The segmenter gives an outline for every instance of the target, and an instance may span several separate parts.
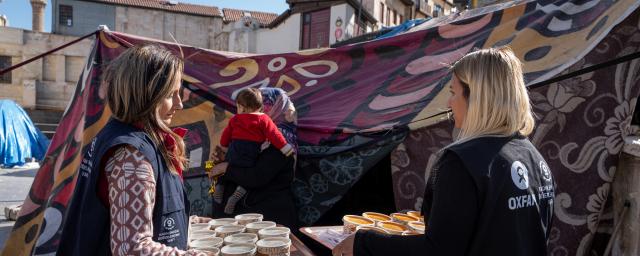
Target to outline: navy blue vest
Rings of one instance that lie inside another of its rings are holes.
[[[97,194],[97,184],[102,157],[110,149],[116,146],[125,144],[133,147],[140,151],[152,165],[156,182],[156,192],[155,205],[153,211],[153,240],[174,247],[185,250],[187,246],[188,212],[188,200],[180,177],[170,172],[163,158],[148,135],[143,131],[133,126],[111,119],[90,144],[85,147],[76,185],[72,200],[69,205],[63,225],[61,237],[61,243],[58,249],[58,255],[111,255],[110,242],[110,217],[109,210],[102,203]],[[135,203],[131,201],[131,206],[135,208]]]

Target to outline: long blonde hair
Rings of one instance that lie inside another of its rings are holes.
[[[172,94],[173,86],[183,71],[184,65],[182,60],[165,48],[155,45],[145,45],[143,46],[134,46],[128,49],[110,63],[103,76],[103,81],[107,86],[106,100],[114,118],[128,124],[139,124],[150,137],[160,151],[170,171],[176,175],[176,169],[173,165],[171,160],[177,160],[182,170],[186,162],[184,140],[171,130],[160,118],[158,107],[162,99]],[[159,131],[167,132],[176,140],[176,150],[169,152],[164,145],[164,137],[160,135]]]
[[[458,141],[485,135],[502,135],[507,136],[518,132],[527,137],[532,131],[535,123],[532,112],[528,94],[524,82],[521,63],[510,48],[506,47],[479,50],[468,54],[452,65],[453,74],[459,79],[463,87],[468,86],[468,108],[465,120],[457,137]]]

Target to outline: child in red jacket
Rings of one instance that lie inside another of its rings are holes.
[[[262,95],[258,89],[250,88],[239,92],[236,99],[237,110],[237,114],[232,117],[222,134],[220,145],[227,150],[225,157],[230,166],[235,166],[247,168],[254,166],[264,142],[268,142],[279,150],[284,154],[288,156],[293,153],[293,147],[287,142],[282,134],[269,116],[261,112],[262,108]],[[227,214],[232,214],[236,204],[246,193],[246,189],[242,187],[238,186],[234,192],[229,198],[225,206],[224,212]],[[222,203],[223,197],[223,186],[217,185],[216,192],[213,196],[217,203]]]

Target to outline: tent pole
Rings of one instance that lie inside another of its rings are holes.
[[[19,63],[6,69],[0,70],[0,76],[11,71],[36,60],[52,53],[76,43],[89,37],[95,35],[101,30],[97,30],[70,42],[46,52]]]
[[[617,169],[611,186],[612,194],[614,223],[619,224],[612,236],[607,249],[614,255],[638,255],[640,252],[640,222],[637,221],[640,216],[640,134],[625,137],[624,145],[619,156]]]

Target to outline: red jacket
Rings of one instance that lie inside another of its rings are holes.
[[[267,114],[235,114],[230,120],[227,126],[224,130],[219,144],[224,147],[228,147],[231,141],[236,139],[260,142],[268,141],[286,155],[289,155],[293,150],[275,124]]]

